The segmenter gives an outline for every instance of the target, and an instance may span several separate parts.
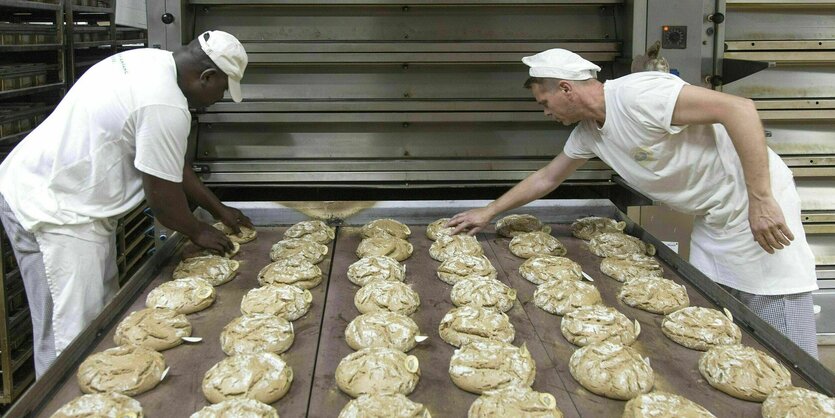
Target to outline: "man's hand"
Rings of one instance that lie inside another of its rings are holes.
[[[190,237],[193,243],[200,247],[210,249],[219,252],[220,254],[224,254],[233,249],[233,243],[227,238],[225,234],[212,226],[208,224],[201,222],[197,232],[195,235]]]
[[[763,199],[753,199],[749,197],[749,221],[755,241],[767,252],[771,254],[789,245],[794,238],[794,236],[786,224],[782,210],[774,198],[770,197]]]
[[[486,226],[492,219],[495,216],[489,207],[473,209],[454,215],[446,226],[455,228],[451,234],[454,235],[466,231],[468,235],[474,235]]]
[[[217,214],[218,218],[236,234],[240,233],[240,226],[245,226],[253,229],[253,225],[250,219],[239,210],[239,209],[223,205]]]

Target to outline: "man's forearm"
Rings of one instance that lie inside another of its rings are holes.
[[[724,125],[732,141],[741,162],[747,191],[750,200],[761,200],[772,196],[770,180],[770,174],[767,147],[764,134],[764,130],[753,105],[748,101],[746,105],[742,105],[733,119]]]
[[[223,205],[221,201],[207,188],[193,171],[190,166],[186,165],[183,172],[183,189],[189,201],[201,207],[209,212],[216,218],[218,218],[218,214]]]
[[[526,178],[503,195],[488,205],[494,217],[501,213],[521,206],[543,197],[554,190],[570,175],[588,160],[573,160],[561,154],[546,166]]]
[[[153,212],[156,219],[165,226],[179,232],[191,237],[198,233],[200,227],[200,223],[192,214],[188,207],[188,203],[183,192],[175,189],[181,186],[175,183],[168,183],[146,174],[143,180],[146,197],[150,208]]]

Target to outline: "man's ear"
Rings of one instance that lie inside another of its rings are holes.
[[[201,84],[206,85],[211,81],[213,77],[217,76],[217,70],[213,68],[211,68],[204,70],[200,75],[200,80]]]
[[[560,90],[565,93],[568,93],[572,91],[574,86],[569,82],[565,80],[560,80],[558,84],[559,90]]]

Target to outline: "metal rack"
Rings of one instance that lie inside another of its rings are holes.
[[[116,14],[116,0],[68,0],[65,5],[67,36],[67,58],[68,78],[71,85],[90,67],[108,56],[132,48],[147,46],[147,30],[134,28],[117,26],[115,18]]]
[[[0,227],[0,383],[2,387],[0,394],[0,403],[6,404],[15,400],[35,379],[33,355],[32,329],[27,301],[22,279],[10,244],[1,225]]]
[[[50,114],[64,93],[65,89],[63,0],[41,2],[14,0],[0,0],[0,161],[5,158],[9,151]],[[8,239],[0,226],[0,404],[12,403],[34,380],[33,348],[31,320],[22,279]]]
[[[154,226],[154,219],[147,205],[144,201],[136,208],[119,220],[116,233],[117,249],[117,259],[120,287],[126,282],[155,251]]]
[[[6,153],[42,120],[48,115],[63,95],[65,88],[63,40],[63,0],[44,2],[13,0],[0,0],[0,151]]]

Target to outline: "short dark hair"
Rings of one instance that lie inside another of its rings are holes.
[[[534,84],[538,84],[544,87],[548,90],[552,90],[557,88],[560,80],[554,78],[534,77],[529,77],[524,84],[524,88],[531,89]]]

